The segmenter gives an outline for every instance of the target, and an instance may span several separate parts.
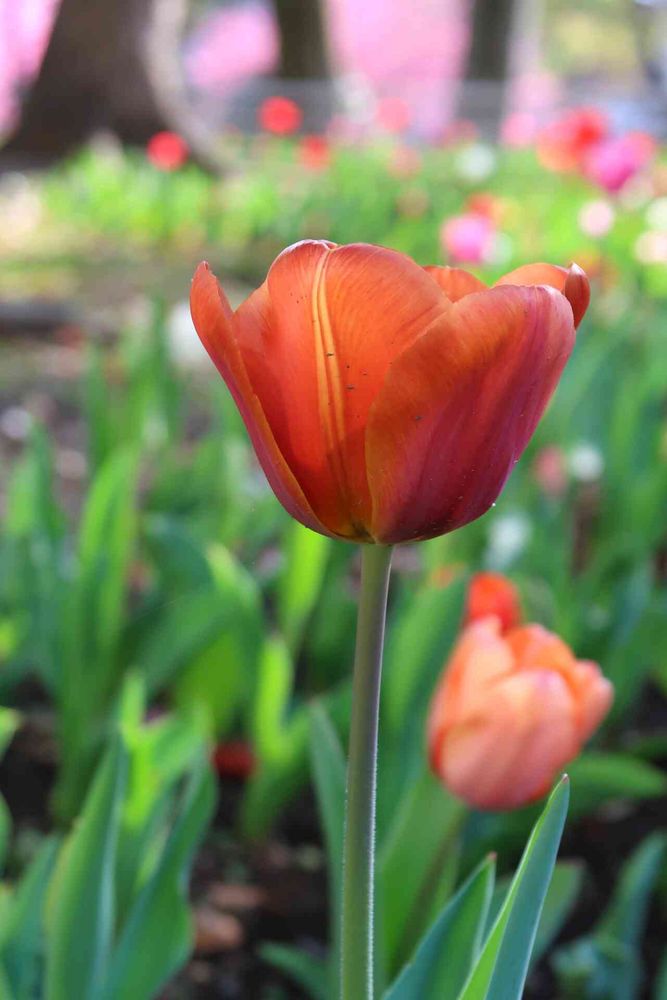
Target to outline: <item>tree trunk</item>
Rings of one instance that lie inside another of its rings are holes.
[[[459,117],[474,120],[488,134],[496,134],[504,110],[506,85],[510,67],[510,58],[515,10],[515,0],[472,0],[471,25],[471,41],[459,110]]]
[[[331,76],[323,12],[320,0],[274,0],[274,4],[280,37],[280,61],[279,76],[284,79],[310,79],[325,80]]]
[[[183,94],[179,54],[180,35],[186,7],[185,0],[62,0],[40,72],[25,101],[18,127],[0,152],[4,165],[16,161],[45,165],[68,153],[99,129],[109,129],[125,142],[143,144],[157,131],[170,128],[178,130],[189,144],[196,158],[212,166],[211,141],[204,137],[205,130],[194,128]]]

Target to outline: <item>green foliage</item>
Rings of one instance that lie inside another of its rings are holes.
[[[145,708],[141,682],[133,677],[125,687],[118,726],[93,779],[80,816],[64,840],[46,839],[19,883],[10,892],[11,904],[0,913],[0,980],[15,1000],[28,1000],[36,994],[54,1000],[67,997],[150,1000],[187,957],[191,944],[192,929],[186,898],[186,880],[196,846],[212,813],[213,790],[200,726],[183,718],[167,717],[146,725],[142,720]]]
[[[655,834],[645,840],[623,867],[608,908],[591,934],[560,949],[553,958],[563,996],[575,1000],[633,1000],[639,996],[642,982],[641,941],[651,896],[663,864],[667,840],[664,836]]]

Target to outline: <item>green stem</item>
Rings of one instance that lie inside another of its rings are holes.
[[[341,1000],[373,1000],[373,923],[375,804],[380,688],[385,619],[392,547],[365,544],[362,548],[362,571],[353,681],[352,712],[348,763],[343,874],[341,955]]]

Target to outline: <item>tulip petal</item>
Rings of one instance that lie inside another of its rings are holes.
[[[464,297],[393,364],[369,415],[366,439],[368,476],[373,502],[372,535],[378,542],[390,543],[432,537],[460,527],[484,513],[496,499],[511,470],[530,439],[571,352],[575,338],[571,308],[562,295],[548,287],[504,286]]]
[[[614,698],[614,691],[613,686],[609,680],[603,676],[597,664],[590,661],[576,661],[571,670],[569,682],[574,692],[575,702],[578,709],[579,740],[582,744],[586,742],[609,712]]]
[[[427,266],[423,269],[434,279],[451,302],[455,302],[469,294],[485,290],[487,286],[478,278],[461,268],[445,266]]]
[[[237,312],[239,345],[251,383],[260,400],[279,447],[319,519],[340,535],[367,541],[371,507],[365,464],[364,436],[368,412],[392,362],[427,329],[431,323],[452,306],[435,282],[409,258],[392,250],[361,244],[338,247],[323,242],[303,241],[280,254],[268,273],[263,300],[254,296]]]
[[[492,700],[487,696],[486,713],[462,721],[449,732],[440,749],[439,770],[451,790],[479,808],[495,810],[515,808],[535,799],[546,791],[559,771],[578,751],[571,697],[564,680],[559,674],[543,671],[527,671],[504,680],[495,686]]]
[[[588,279],[584,271],[577,265],[573,263],[569,268],[543,263],[537,263],[522,266],[510,272],[499,279],[495,286],[510,284],[523,286],[544,285],[553,287],[564,294],[570,303],[573,311],[575,328],[578,327],[588,307],[590,300],[590,287]]]
[[[273,490],[288,512],[307,527],[325,534],[330,533],[317,518],[279,449],[260,403],[250,384],[234,334],[234,316],[219,283],[206,262],[197,267],[191,290],[191,311],[194,325],[205,348],[224,379],[242,416],[261,465]]]

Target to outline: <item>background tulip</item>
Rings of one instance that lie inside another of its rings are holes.
[[[613,701],[613,688],[593,662],[576,660],[568,646],[559,638],[538,625],[525,625],[502,635],[500,619],[492,616],[469,625],[462,633],[432,703],[428,725],[428,744],[432,769],[453,793],[478,809],[495,810],[516,808],[544,795],[562,768],[576,755],[606,715]]]
[[[501,631],[505,633],[520,623],[522,616],[519,594],[513,583],[501,573],[481,572],[473,575],[468,592],[466,606],[466,624],[494,615],[500,620]]]
[[[457,528],[484,514],[497,497],[534,430],[573,348],[576,327],[589,303],[586,275],[574,265],[569,269],[543,264],[527,265],[505,276],[491,289],[462,269],[420,266],[398,252],[361,243],[338,247],[326,241],[303,241],[282,252],[271,267],[265,283],[234,312],[207,264],[198,267],[191,291],[192,318],[201,339],[234,396],[270,484],[287,510],[305,525],[319,532],[354,541],[388,544],[433,537]]]

